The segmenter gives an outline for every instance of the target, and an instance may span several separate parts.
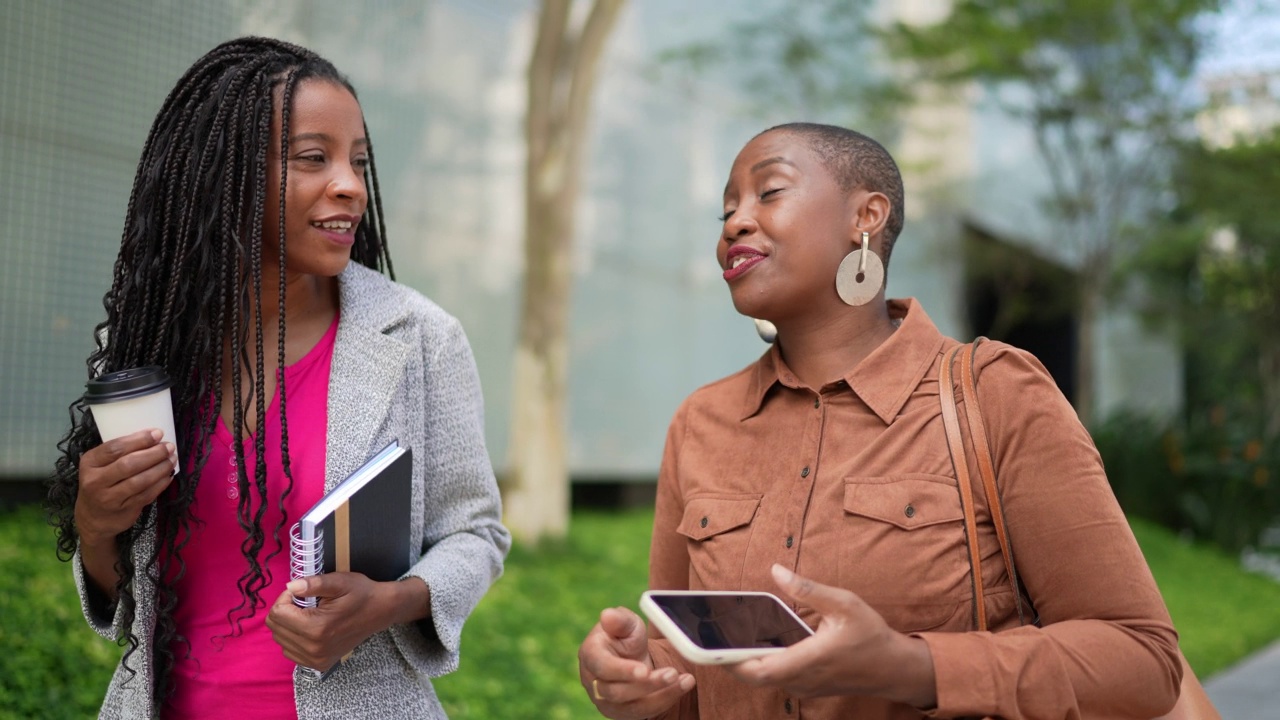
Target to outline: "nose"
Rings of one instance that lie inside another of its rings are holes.
[[[350,163],[334,163],[335,172],[327,188],[327,192],[333,199],[354,200],[360,203],[362,210],[367,198],[367,191],[365,183],[364,169]]]
[[[746,206],[741,206],[724,222],[723,237],[727,242],[732,242],[739,238],[747,236],[753,233],[758,229],[758,225]]]

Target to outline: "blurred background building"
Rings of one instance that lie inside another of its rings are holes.
[[[500,473],[505,465],[522,246],[523,111],[536,3],[526,0],[383,0],[361,4],[324,0],[227,0],[199,3],[146,0],[4,1],[0,9],[0,249],[0,478],[31,480],[47,475],[68,422],[66,406],[83,388],[93,327],[101,318],[135,166],[149,123],[171,85],[193,60],[221,41],[242,34],[276,35],[309,46],[334,61],[358,89],[374,143],[397,279],[421,290],[461,320],[475,349],[484,387],[490,452]],[[629,4],[607,48],[598,93],[579,221],[572,325],[569,411],[571,471],[576,481],[646,480],[655,476],[667,424],[680,400],[694,388],[747,365],[764,350],[749,320],[734,313],[714,258],[723,183],[737,149],[767,123],[798,119],[783,109],[751,107],[753,99],[711,74],[696,79],[662,72],[654,60],[659,50],[701,40],[725,27],[721,4],[645,0]],[[1039,310],[1001,328],[1002,335],[1038,354],[1071,397],[1076,325],[1070,298],[1075,266],[1036,201],[1047,185],[1028,133],[976,94],[915,107],[903,119],[900,137],[890,146],[906,170],[908,221],[891,267],[890,296],[917,296],[944,333],[961,339],[992,331],[1012,290]],[[1174,345],[1123,309],[1108,309],[1096,331],[1097,416],[1124,407],[1163,416],[1181,403],[1181,364]],[[939,2],[892,3],[893,12],[930,14]],[[1276,79],[1264,80],[1274,118]],[[976,253],[996,272],[973,272]],[[761,0],[742,0],[733,9],[746,14]]]
[[[1256,141],[1280,124],[1280,69],[1220,72],[1209,75],[1202,82],[1204,92],[1207,97],[1207,106],[1197,117],[1197,129],[1207,145],[1216,148],[1228,147],[1240,141]]]

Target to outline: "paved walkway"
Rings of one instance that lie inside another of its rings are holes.
[[[1235,666],[1215,675],[1204,683],[1207,693],[1225,720],[1277,720],[1280,716],[1280,640],[1270,646],[1250,656]]]

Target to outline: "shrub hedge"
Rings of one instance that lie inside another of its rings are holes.
[[[1234,554],[1257,545],[1264,532],[1280,520],[1280,443],[1264,441],[1260,421],[1243,414],[1233,416],[1220,405],[1183,423],[1161,423],[1138,415],[1118,414],[1092,432],[1120,504],[1129,515],[1145,518],[1178,532],[1184,532]]]

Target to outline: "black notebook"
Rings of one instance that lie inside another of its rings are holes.
[[[410,568],[410,513],[412,482],[411,450],[393,441],[317,502],[293,527],[291,535],[291,575],[293,579],[328,572],[358,571],[375,581],[391,581],[400,578]],[[312,607],[317,603],[315,597],[295,598],[295,603],[303,607]]]

